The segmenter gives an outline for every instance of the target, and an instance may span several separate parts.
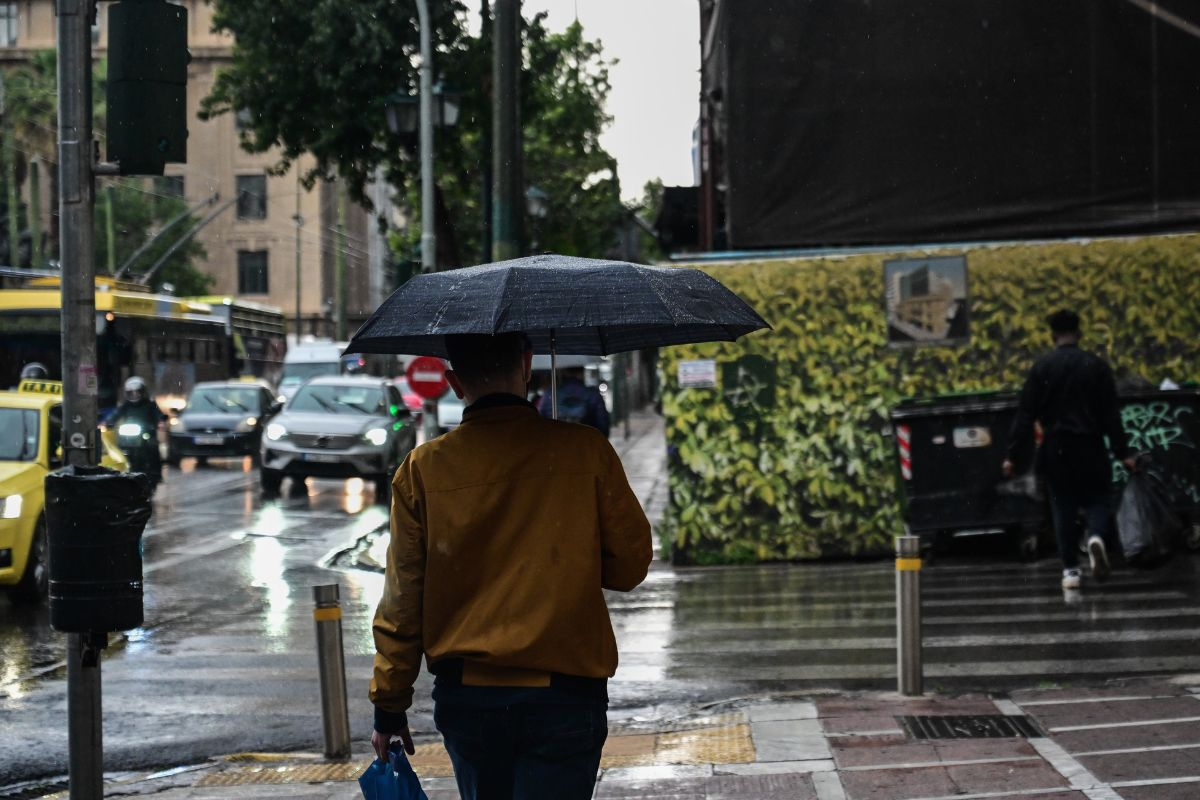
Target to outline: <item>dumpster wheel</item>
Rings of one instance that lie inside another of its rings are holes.
[[[1187,550],[1192,551],[1196,551],[1200,550],[1200,523],[1192,523],[1184,535],[1184,544]]]
[[[1022,529],[1017,532],[1018,540],[1017,538],[1018,553],[1021,560],[1028,562],[1035,561],[1039,555],[1039,533],[1035,530]]]

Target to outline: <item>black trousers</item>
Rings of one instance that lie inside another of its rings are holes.
[[[462,800],[588,800],[593,794],[603,745],[607,736],[606,702],[575,704],[518,704],[496,708],[483,708],[435,703],[434,719],[451,759]]]

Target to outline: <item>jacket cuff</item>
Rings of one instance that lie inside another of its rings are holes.
[[[389,735],[397,734],[407,727],[407,716],[406,712],[390,712],[376,705],[374,712],[374,729],[382,734]]]

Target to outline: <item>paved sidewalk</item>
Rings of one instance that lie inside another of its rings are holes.
[[[939,800],[985,798],[1056,800],[1181,800],[1200,796],[1200,674],[1170,678],[1115,681],[1098,688],[1052,688],[1017,692],[1005,698],[977,695],[904,698],[889,692],[743,698],[707,708],[697,716],[640,727],[635,723],[614,724],[606,747],[595,797],[655,800]],[[105,796],[153,795],[164,800],[215,800],[219,798],[305,798],[343,800],[360,797],[355,780],[368,763],[366,742],[359,742],[351,762],[329,762],[314,754],[233,754],[202,764],[149,775],[112,776]],[[457,799],[448,758],[437,740],[424,740],[412,761],[431,800]],[[1008,727],[1013,716],[1027,718],[1028,727]],[[923,730],[943,738],[918,738]]]

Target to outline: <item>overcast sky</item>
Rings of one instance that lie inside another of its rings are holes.
[[[601,39],[606,57],[621,62],[610,70],[612,88],[607,109],[614,120],[600,141],[617,160],[623,197],[628,200],[641,198],[643,183],[658,176],[668,185],[693,185],[691,150],[693,129],[698,117],[699,75],[699,5],[697,0],[525,0],[521,7],[526,16],[543,10],[548,12],[547,25],[552,30],[562,30],[578,16],[588,39]],[[471,14],[474,27],[478,28],[478,14]],[[478,5],[468,2],[473,11]]]

